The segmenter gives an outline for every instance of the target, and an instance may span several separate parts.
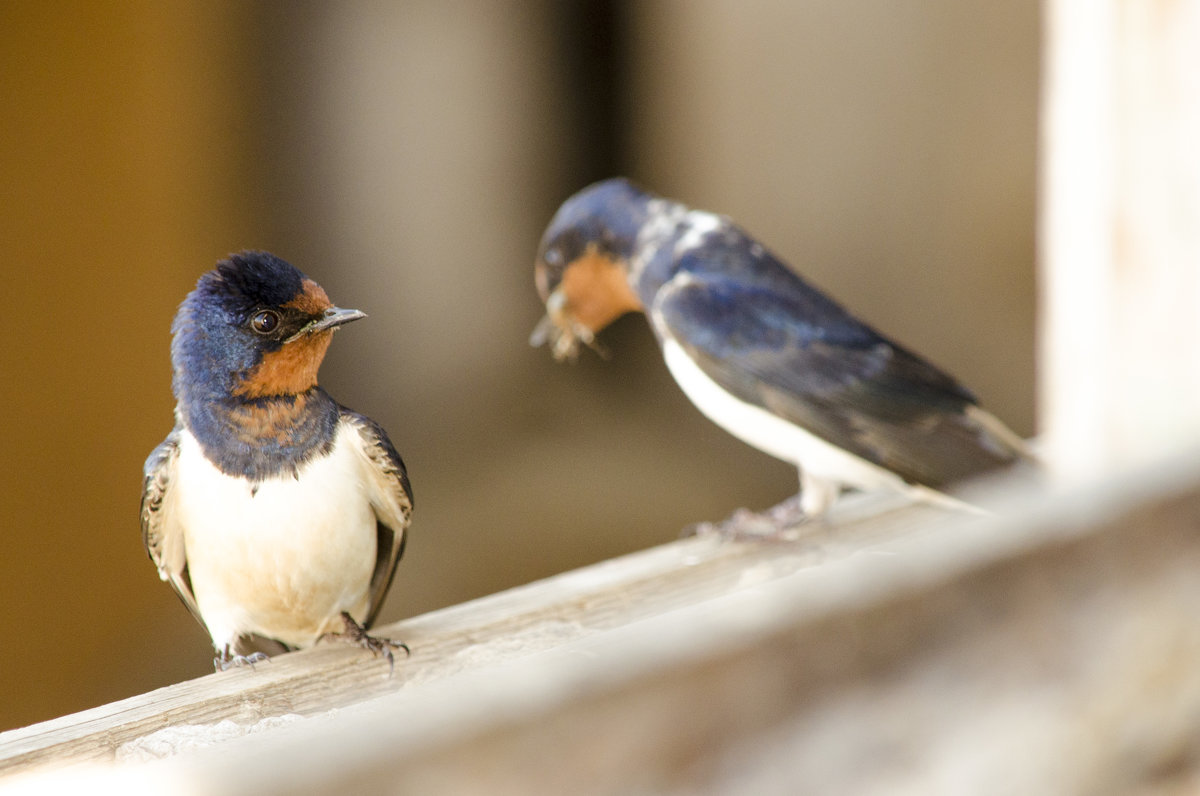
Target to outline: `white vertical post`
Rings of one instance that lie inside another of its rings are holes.
[[[1200,442],[1200,0],[1047,0],[1041,189],[1041,411],[1048,461],[1059,476],[1076,480]]]

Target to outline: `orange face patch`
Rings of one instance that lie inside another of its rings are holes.
[[[323,288],[311,279],[305,278],[302,283],[301,293],[282,306],[296,309],[303,313],[310,315],[318,315],[333,306]]]
[[[316,386],[318,369],[331,342],[333,329],[310,334],[305,334],[275,351],[264,354],[261,361],[252,369],[233,390],[235,395],[251,398],[285,395],[296,395]]]
[[[582,255],[567,266],[559,288],[566,300],[565,309],[572,319],[593,332],[597,332],[624,313],[644,309],[629,283],[625,269],[618,261],[607,255],[599,253],[594,247],[589,247]]]

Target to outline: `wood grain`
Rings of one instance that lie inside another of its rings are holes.
[[[889,498],[875,496],[846,500],[829,526],[813,527],[803,541],[789,544],[750,544],[727,542],[714,537],[688,539],[596,565],[378,629],[379,634],[407,642],[413,657],[399,660],[391,678],[386,663],[356,649],[329,644],[275,658],[253,670],[244,669],[210,675],[53,720],[0,734],[0,775],[47,763],[112,759],[120,745],[165,727],[182,724],[210,724],[228,719],[244,724],[287,714],[312,715],[388,693],[414,688],[469,670],[484,668],[754,585],[830,560],[884,540],[910,533],[941,512],[926,506],[907,506]]]

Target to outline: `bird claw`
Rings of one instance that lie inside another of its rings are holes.
[[[247,656],[238,654],[232,654],[230,649],[228,645],[214,659],[214,669],[218,672],[227,671],[232,668],[248,666],[253,670],[257,663],[270,661],[270,657],[261,652],[254,652]]]
[[[715,535],[722,539],[732,541],[771,542],[782,542],[794,540],[800,527],[813,519],[801,509],[800,497],[796,495],[762,512],[756,512],[743,508],[736,509],[729,518],[720,522],[702,522],[685,527],[682,536],[704,536]]]
[[[385,657],[389,664],[389,677],[394,671],[394,657],[393,650],[403,650],[407,658],[411,655],[411,651],[405,643],[381,637],[372,636],[367,633],[365,628],[352,618],[348,611],[341,614],[345,629],[340,633],[327,632],[321,636],[319,640],[326,638],[339,639],[371,651],[377,657]]]

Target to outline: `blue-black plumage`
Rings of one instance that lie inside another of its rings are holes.
[[[412,494],[404,464],[381,426],[339,404],[317,384],[318,370],[336,328],[365,316],[363,312],[335,307],[319,285],[285,261],[267,252],[244,252],[230,256],[204,275],[181,305],[172,327],[173,389],[177,400],[175,429],[151,454],[145,465],[141,516],[144,542],[161,575],[211,634],[218,670],[259,659],[263,649],[307,647],[326,635],[342,636],[392,660],[392,650],[404,646],[368,635],[402,555],[412,508]]]
[[[533,335],[533,343],[550,342],[557,358],[574,358],[580,343],[591,344],[596,333],[622,313],[641,310],[648,317],[674,378],[703,413],[739,438],[800,467],[800,505],[807,519],[823,514],[843,488],[889,488],[934,498],[949,484],[1026,458],[1025,443],[980,407],[972,393],[939,368],[873,329],[805,280],[731,220],[653,195],[620,178],[594,184],[566,200],[541,239],[534,279],[548,313]]]

